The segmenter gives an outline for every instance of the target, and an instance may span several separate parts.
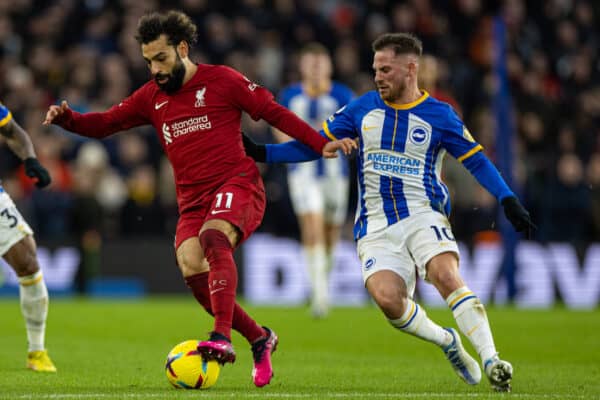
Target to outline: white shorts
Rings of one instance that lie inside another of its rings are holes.
[[[14,245],[28,235],[32,235],[33,231],[24,219],[17,209],[14,203],[8,194],[2,189],[0,189],[0,256],[2,256]]]
[[[317,177],[295,170],[288,173],[288,183],[291,202],[295,212],[298,215],[310,213],[315,213],[322,214],[326,222],[333,225],[342,225],[346,219],[348,203],[349,189],[349,178],[341,175]]]
[[[383,270],[390,270],[396,272],[406,283],[409,296],[413,297],[416,284],[416,274],[426,281],[426,265],[434,256],[446,252],[452,252],[459,256],[458,247],[454,238],[449,221],[443,214],[433,211],[432,212],[414,215],[393,224],[380,231],[366,235],[357,241],[357,249],[361,264],[363,279],[365,283],[370,276],[376,272]]]

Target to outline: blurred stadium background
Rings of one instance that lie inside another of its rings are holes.
[[[274,92],[298,78],[295,53],[306,42],[317,40],[328,46],[334,58],[335,78],[361,93],[373,89],[370,42],[385,31],[413,31],[423,40],[427,55],[422,64],[422,87],[456,107],[473,134],[520,194],[539,229],[533,233],[532,241],[519,241],[504,232],[504,221],[494,200],[457,164],[448,159],[444,175],[452,194],[454,234],[462,245],[464,277],[485,302],[499,304],[511,302],[524,307],[551,307],[560,302],[571,308],[597,308],[600,295],[600,76],[599,39],[600,3],[589,0],[508,0],[500,2],[477,0],[352,1],[330,0],[146,1],[2,0],[0,12],[0,99],[32,136],[39,158],[55,179],[47,190],[35,191],[15,156],[4,146],[0,146],[0,176],[4,186],[35,231],[42,265],[51,295],[138,296],[155,293],[185,293],[186,288],[175,265],[172,245],[177,213],[171,172],[151,128],[133,129],[100,142],[87,140],[41,124],[48,106],[66,98],[77,111],[104,110],[124,98],[150,77],[133,35],[138,17],[150,9],[178,8],[191,15],[200,28],[199,42],[190,58],[198,62],[229,64]],[[284,166],[261,166],[268,193],[268,208],[261,229],[237,254],[241,272],[240,293],[251,304],[304,305],[309,288],[301,262],[297,225],[287,194]],[[341,304],[367,304],[351,234],[354,196],[331,284],[335,301]],[[245,119],[243,129],[257,141],[273,142],[268,126]],[[0,295],[15,297],[18,290],[13,272],[2,264]],[[427,304],[439,304],[440,298],[427,287],[419,287],[419,297]],[[495,57],[504,46],[504,57]]]

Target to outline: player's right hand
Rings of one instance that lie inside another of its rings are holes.
[[[51,105],[48,110],[46,116],[45,120],[43,121],[43,125],[49,125],[54,122],[57,118],[60,118],[68,109],[69,111],[69,106],[66,100],[63,100],[60,105],[60,106],[55,105]]]
[[[337,151],[340,150],[346,155],[351,154],[353,150],[357,148],[357,144],[355,140],[348,138],[345,138],[337,140],[328,142],[323,148],[322,153],[323,158],[337,158]]]

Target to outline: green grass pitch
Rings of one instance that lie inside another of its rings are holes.
[[[58,370],[58,374],[40,374],[25,369],[26,342],[23,322],[16,299],[0,299],[0,399],[363,399],[600,399],[600,311],[569,311],[561,308],[539,311],[500,308],[487,310],[502,357],[512,362],[515,370],[512,394],[492,393],[485,378],[478,386],[470,387],[457,378],[438,348],[391,328],[376,307],[334,309],[329,319],[316,321],[311,319],[306,308],[279,308],[247,307],[259,322],[274,328],[280,337],[280,345],[274,356],[275,377],[270,385],[259,390],[251,382],[251,353],[247,344],[237,333],[233,336],[238,358],[237,363],[223,367],[218,383],[211,389],[200,391],[177,390],[168,385],[164,372],[164,360],[171,347],[186,339],[204,339],[213,322],[196,304],[192,296],[182,297],[156,297],[143,300],[117,301],[51,299],[47,333],[47,345]],[[454,326],[450,311],[443,309],[429,309],[428,314],[441,324]]]

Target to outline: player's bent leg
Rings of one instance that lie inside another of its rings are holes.
[[[476,295],[465,286],[463,286],[451,293],[446,299],[446,301],[451,310],[459,328],[469,339],[483,362],[492,357],[497,353],[487,315],[485,308]]]
[[[50,359],[45,348],[45,332],[49,298],[47,288],[37,261],[35,240],[28,234],[11,247],[3,256],[6,261],[15,271],[18,277],[21,311],[25,320],[28,343],[28,353],[26,366],[32,370],[44,372],[55,372],[56,368]]]
[[[465,382],[472,385],[478,384],[481,379],[481,371],[476,360],[469,355],[463,347],[458,333],[453,328],[443,328],[428,318],[425,310],[411,300],[407,298],[407,309],[401,318],[388,321],[396,328],[417,337],[435,344],[441,347],[446,357],[459,377]]]
[[[229,236],[220,229],[228,230],[229,224],[225,221],[210,221],[204,225],[199,237],[201,246],[209,265],[209,291],[212,311],[215,317],[214,330],[207,341],[198,342],[198,351],[207,358],[216,360],[222,364],[235,361],[235,352],[231,343],[230,339],[235,303],[235,296],[237,284],[237,271],[233,256],[233,249]],[[227,226],[219,226],[225,224]]]
[[[483,362],[484,366],[484,370],[493,389],[502,392],[511,392],[511,383],[513,372],[513,366],[507,361],[499,359],[497,355],[496,355]]]
[[[266,336],[258,340],[252,344],[252,348],[254,364],[253,366],[252,375],[253,383],[258,387],[262,387],[269,384],[274,374],[271,360],[271,356],[276,350],[279,340],[274,331],[266,327],[263,327],[266,333]]]

